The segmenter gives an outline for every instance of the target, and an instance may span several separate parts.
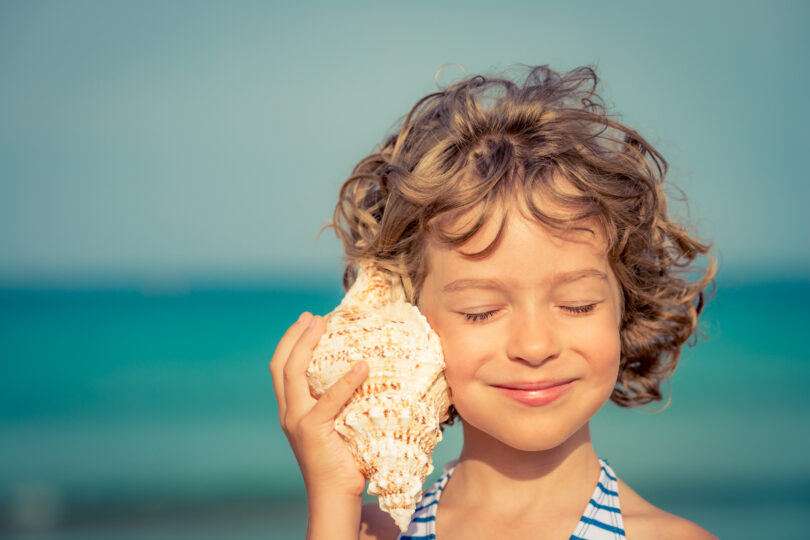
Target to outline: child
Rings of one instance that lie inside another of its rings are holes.
[[[357,261],[370,259],[400,277],[411,302],[417,305],[441,338],[454,409],[463,426],[464,444],[459,460],[426,492],[405,534],[373,503],[360,508],[364,482],[344,441],[333,429],[333,419],[369,371],[362,361],[318,401],[310,396],[304,374],[325,322],[305,312],[280,341],[271,363],[281,422],[303,472],[310,508],[308,538],[351,539],[608,539],[707,539],[715,537],[693,523],[660,510],[633,492],[593,450],[588,421],[608,399],[626,408],[661,400],[660,384],[676,367],[681,348],[695,330],[707,287],[714,275],[714,260],[696,281],[687,280],[691,262],[710,248],[668,217],[662,184],[668,167],[662,156],[637,133],[608,116],[596,91],[598,78],[587,66],[562,75],[544,66],[533,69],[522,83],[476,75],[420,100],[405,119],[400,130],[359,163],[341,190],[333,222],[348,257],[343,286],[352,285]]]

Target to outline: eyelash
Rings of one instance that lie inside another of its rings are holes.
[[[596,304],[587,304],[589,305],[577,306],[561,306],[562,309],[574,315],[583,315],[591,312],[596,308]],[[463,313],[466,320],[470,322],[482,322],[492,317],[498,310],[489,311],[480,313]]]
[[[592,312],[596,308],[596,304],[587,304],[589,305],[577,306],[562,306],[562,308],[570,313],[577,315],[581,315]]]
[[[486,320],[492,317],[496,312],[495,310],[479,313],[463,313],[467,321],[474,322],[478,322]]]

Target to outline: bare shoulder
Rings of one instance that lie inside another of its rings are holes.
[[[619,499],[621,503],[625,533],[628,540],[718,540],[717,537],[693,522],[667,512],[653,505],[644,499],[619,478]]]
[[[359,540],[397,540],[400,531],[391,517],[380,509],[378,504],[374,503],[367,503],[362,506],[361,523]]]

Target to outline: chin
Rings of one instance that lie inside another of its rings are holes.
[[[521,421],[502,422],[496,425],[487,425],[483,423],[470,422],[465,420],[465,424],[485,437],[491,438],[516,450],[527,452],[538,452],[550,450],[560,446],[576,434],[583,426],[574,427],[558,423],[550,424],[546,422],[541,423]]]
[[[559,447],[572,437],[576,433],[569,430],[548,430],[540,432],[537,430],[526,430],[520,433],[512,433],[507,437],[501,438],[501,441],[514,449],[526,452],[538,452],[550,450]]]

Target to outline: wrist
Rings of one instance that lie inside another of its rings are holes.
[[[324,512],[339,509],[342,511],[352,511],[357,509],[358,513],[362,506],[362,495],[357,495],[345,494],[330,492],[325,492],[321,493],[316,492],[307,494],[307,501],[310,512]]]
[[[336,540],[357,540],[359,535],[362,507],[362,496],[331,494],[320,495],[314,494],[308,497],[308,505],[309,511],[307,531],[307,540],[319,540],[323,539]]]
[[[337,503],[343,505],[362,504],[362,497],[365,486],[364,484],[357,492],[357,486],[352,486],[348,487],[339,482],[318,483],[305,481],[305,486],[308,504],[312,505],[315,504],[322,505],[328,503]]]

